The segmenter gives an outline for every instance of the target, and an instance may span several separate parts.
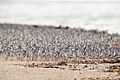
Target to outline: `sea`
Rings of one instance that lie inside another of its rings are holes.
[[[38,1],[40,0],[36,1],[32,0],[33,1],[23,1],[11,0],[13,1],[7,0],[0,0],[0,23],[6,23],[25,24],[31,24],[46,25],[50,25],[57,26],[62,25],[64,28],[64,26],[68,26],[72,28],[83,28],[87,30],[91,30],[108,31],[108,33],[116,33],[120,34],[120,1]]]

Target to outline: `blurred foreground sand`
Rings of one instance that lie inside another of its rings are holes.
[[[0,80],[120,80],[120,75],[117,73],[119,72],[105,71],[107,66],[114,65],[120,65],[120,63],[114,64],[107,63],[97,64],[77,64],[67,63],[67,65],[61,65],[54,68],[48,67],[49,68],[42,67],[38,66],[40,67],[34,67],[36,66],[30,67],[25,65],[27,64],[27,65],[31,64],[35,63],[33,64],[49,63],[53,64],[57,62],[52,62],[36,61],[8,61],[0,60]]]

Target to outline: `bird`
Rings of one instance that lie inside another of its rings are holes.
[[[33,27],[38,28],[40,26],[34,25],[33,26]]]
[[[59,29],[63,26],[60,25],[55,29]]]

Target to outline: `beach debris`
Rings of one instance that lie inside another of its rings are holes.
[[[106,68],[104,72],[119,72],[120,66],[120,65],[110,65],[107,67]]]
[[[69,70],[74,70],[72,71],[76,70],[78,71],[82,70],[78,68],[74,68]]]
[[[75,77],[74,80],[77,80]]]
[[[63,67],[59,67],[59,69],[65,70],[65,68]]]
[[[83,65],[85,66],[83,68],[89,67],[87,65]]]
[[[67,62],[65,61],[61,61],[56,64],[59,66],[67,66]]]
[[[33,63],[31,64],[26,64],[25,67],[30,67],[31,68],[38,67],[38,64]]]
[[[120,63],[120,60],[116,59],[101,59],[103,60],[98,60],[98,63],[109,63],[113,64],[116,63]]]
[[[80,60],[79,63],[82,64],[95,64],[95,61],[91,60]]]
[[[114,70],[112,69],[108,69],[104,70],[104,72],[114,72]]]
[[[62,67],[63,65],[63,64],[59,66],[54,63],[28,63],[30,64],[27,63],[25,64],[15,64],[13,65],[17,65],[31,68],[51,68],[60,69],[64,70],[66,68]]]
[[[44,63],[43,68],[53,68],[53,64],[49,63],[50,64],[45,64]]]

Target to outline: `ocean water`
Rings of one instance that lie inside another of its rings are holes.
[[[116,1],[117,2],[113,1],[110,2],[106,1],[107,2],[101,1],[97,2],[93,1],[92,2],[82,1],[13,1],[1,0],[0,3],[0,22],[15,23],[21,24],[19,23],[26,24],[32,24],[49,25],[53,25],[57,26],[60,25],[74,27],[76,28],[79,27],[89,30],[92,29],[102,30],[106,30],[110,33],[119,33],[120,35],[120,2]]]

